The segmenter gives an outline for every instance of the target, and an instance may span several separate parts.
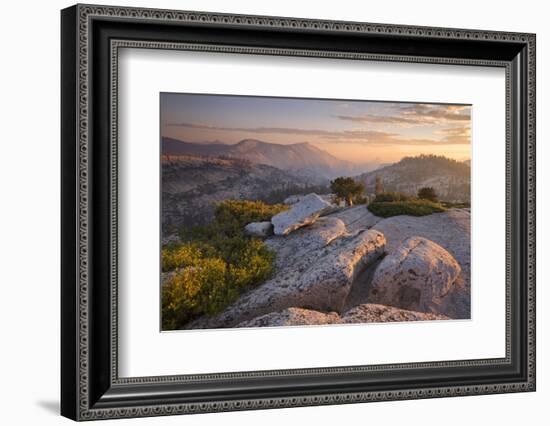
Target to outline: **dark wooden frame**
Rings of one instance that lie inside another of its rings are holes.
[[[283,407],[510,392],[535,391],[535,35],[531,34],[282,18],[81,5],[63,9],[61,16],[62,40],[62,108],[61,129],[62,190],[61,381],[61,414],[76,420]],[[373,366],[328,367],[320,369],[286,370],[183,376],[119,378],[117,371],[117,298],[116,275],[117,243],[116,97],[117,81],[117,52],[120,47],[227,51],[244,54],[289,55],[342,58],[352,60],[377,60],[493,66],[506,68],[507,146],[506,178],[507,184],[507,331],[506,358]]]

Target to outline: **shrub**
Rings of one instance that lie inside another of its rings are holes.
[[[380,193],[375,196],[374,202],[390,202],[403,201],[407,201],[411,199],[411,197],[405,194],[397,192],[382,192],[384,193]]]
[[[356,205],[365,204],[369,203],[368,202],[368,197],[363,195],[358,195],[360,196],[356,196],[353,201]]]
[[[218,229],[228,235],[238,235],[242,233],[242,229],[247,223],[254,222],[265,221],[270,220],[272,216],[288,209],[288,205],[280,204],[269,205],[261,201],[235,200],[227,200],[222,202],[216,207],[215,214],[214,225],[218,225]]]
[[[400,215],[421,216],[430,215],[428,214],[447,211],[441,204],[432,202],[427,200],[422,200],[412,199],[414,200],[389,202],[374,202],[368,205],[369,211],[378,216],[386,218],[388,217]]]
[[[187,244],[183,245],[172,245],[169,247],[162,248],[161,259],[162,271],[165,272],[179,268],[195,265],[202,256],[199,247],[193,244]]]
[[[444,207],[449,208],[469,208],[471,207],[471,203],[469,202],[448,202],[442,201],[441,203]]]
[[[424,187],[419,189],[418,194],[418,198],[423,199],[429,200],[430,201],[437,202],[438,198],[435,190],[431,187]]]
[[[206,242],[188,242],[176,247],[163,249],[163,271],[171,271],[172,273],[163,284],[162,297],[162,321],[164,330],[180,328],[190,321],[202,315],[211,315],[219,312],[225,307],[234,302],[243,291],[261,283],[271,275],[273,268],[274,255],[260,240],[242,236],[217,240],[213,245]]]
[[[199,316],[216,314],[235,301],[242,292],[259,284],[267,279],[273,271],[274,255],[261,240],[244,235],[243,229],[246,224],[253,221],[269,220],[272,216],[288,207],[284,205],[269,205],[262,202],[229,200],[221,203],[217,206],[213,222],[206,226],[197,227],[181,233],[183,243],[164,247],[162,251],[162,271],[171,273],[164,283],[162,290],[162,330],[178,329]]]
[[[163,330],[177,329],[191,320],[206,312],[214,312],[222,300],[227,298],[228,289],[225,284],[226,264],[220,259],[200,259],[193,265],[179,270],[169,277],[163,285],[162,292],[162,326]]]
[[[262,241],[255,239],[249,239],[245,247],[239,253],[233,253],[233,262],[228,263],[228,281],[230,287],[241,291],[254,286],[269,278],[273,270],[273,262],[275,257],[274,253],[267,248]]]

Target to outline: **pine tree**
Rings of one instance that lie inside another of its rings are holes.
[[[354,199],[361,196],[363,193],[365,188],[363,183],[357,182],[351,177],[339,177],[330,183],[332,192],[339,198],[344,199],[349,206],[353,206]]]
[[[419,189],[418,194],[418,198],[423,199],[429,200],[430,201],[437,202],[438,198],[434,188],[430,187],[424,187]]]

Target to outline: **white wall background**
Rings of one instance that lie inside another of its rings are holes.
[[[5,425],[32,424],[50,425],[70,423],[58,416],[59,392],[59,92],[59,9],[73,4],[66,1],[52,0],[47,2],[32,1],[10,2],[2,6],[0,86],[1,123],[0,128],[0,320],[1,327],[0,354],[0,417]],[[548,344],[550,340],[550,292],[546,287],[550,274],[545,266],[550,256],[550,228],[544,218],[550,217],[550,170],[544,165],[550,158],[550,150],[547,143],[550,127],[545,119],[550,113],[548,82],[550,74],[550,34],[544,2],[535,0],[513,1],[506,0],[445,2],[435,0],[364,2],[351,0],[313,1],[279,0],[275,2],[206,0],[112,1],[104,0],[102,4],[118,4],[137,6],[391,23],[533,32],[537,33],[538,162],[538,313],[538,391],[534,393],[413,401],[201,415],[181,417],[108,421],[101,424],[130,424],[247,425],[271,425],[308,423],[326,425],[348,422],[420,425],[443,424],[447,426],[476,424],[483,420],[500,425],[515,425],[531,420],[535,424],[544,424],[548,416],[547,404],[550,399],[550,361]]]

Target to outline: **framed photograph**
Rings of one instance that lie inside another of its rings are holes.
[[[74,420],[85,420],[531,391],[535,391],[535,38],[533,34],[84,5],[77,5],[61,11],[62,85],[62,305],[61,413]]]

